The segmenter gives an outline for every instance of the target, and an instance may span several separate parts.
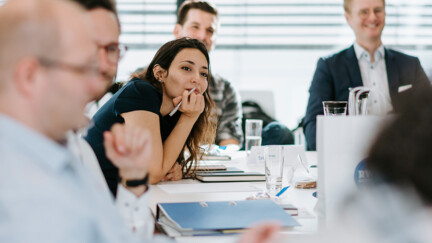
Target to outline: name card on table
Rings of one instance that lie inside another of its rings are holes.
[[[304,146],[300,145],[267,145],[270,146],[280,146],[284,148],[284,157],[283,155],[285,167],[286,166],[296,166],[300,163],[299,158],[300,157],[305,166],[308,166],[308,162],[305,153]],[[265,162],[264,157],[264,148],[268,146],[253,146],[248,157],[248,165],[257,166],[264,166]]]

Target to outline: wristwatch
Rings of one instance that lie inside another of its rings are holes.
[[[148,173],[143,179],[133,180],[125,180],[124,186],[125,184],[128,187],[137,187],[142,185],[146,185],[148,188]],[[119,175],[118,180],[119,182],[123,184],[122,182],[124,181],[122,179]]]

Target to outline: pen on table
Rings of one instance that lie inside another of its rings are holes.
[[[276,197],[280,197],[290,186],[287,186],[283,188],[276,194]]]
[[[310,172],[308,168],[307,169],[307,165],[306,167],[302,160],[300,154],[298,154],[298,158],[300,162],[305,169],[308,174],[310,175]]]
[[[169,113],[169,116],[173,116],[177,111],[182,103],[182,101],[180,101],[176,107]],[[193,89],[189,91],[188,96],[197,88],[195,86]]]

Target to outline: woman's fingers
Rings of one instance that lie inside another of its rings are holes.
[[[182,96],[177,96],[179,97],[175,97],[173,100],[173,105],[176,106],[177,106],[180,101],[182,100]]]
[[[199,94],[191,94],[188,101],[183,103],[182,101],[183,110],[195,112],[196,111],[200,111],[201,104],[204,103],[204,99],[203,95]]]
[[[166,175],[163,180],[164,181],[174,181],[182,179],[183,175],[182,171],[182,167],[177,163],[175,163],[170,170]]]

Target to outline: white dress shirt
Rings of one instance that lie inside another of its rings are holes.
[[[363,86],[368,88],[372,91],[369,93],[368,104],[368,114],[381,115],[389,113],[392,109],[392,105],[390,97],[387,73],[386,68],[385,57],[385,53],[383,45],[382,45],[375,51],[374,56],[374,62],[371,62],[371,57],[369,53],[362,47],[356,42],[354,44],[354,48],[358,61],[362,79],[363,83]]]
[[[107,195],[101,192],[89,170],[85,168],[67,148],[38,133],[17,121],[0,114],[0,242],[11,242],[18,243],[37,242],[52,243],[62,242],[85,243],[93,243],[144,242],[134,237],[114,206],[107,198]],[[168,239],[158,239],[163,242]],[[153,242],[154,239],[144,241]]]
[[[102,98],[97,101],[93,101],[87,104],[85,111],[86,116],[90,118],[91,119],[102,106],[114,95],[108,91]]]
[[[152,237],[154,230],[154,221],[148,206],[150,193],[148,191],[138,198],[119,183],[116,197],[115,204],[120,214],[133,232],[141,239],[149,239]],[[102,172],[96,156],[93,150],[86,140],[72,132],[68,132],[68,137],[67,146],[74,154],[92,174],[98,189],[112,202],[113,198]]]

